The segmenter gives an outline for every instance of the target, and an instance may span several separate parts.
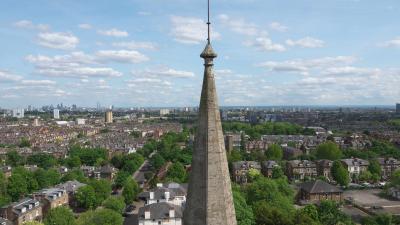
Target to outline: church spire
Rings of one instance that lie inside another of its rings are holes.
[[[204,59],[204,76],[200,102],[198,123],[194,146],[191,173],[189,181],[188,193],[183,220],[183,225],[237,225],[236,219],[227,160],[219,110],[218,101],[216,90],[213,63],[213,59],[217,57],[211,45],[210,34],[210,21],[208,18],[208,38],[206,46],[200,56]]]

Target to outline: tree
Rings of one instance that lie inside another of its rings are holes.
[[[258,201],[253,207],[254,213],[256,220],[256,224],[259,225],[290,225],[292,224],[291,217],[286,214],[283,209],[277,207],[273,207],[270,205],[265,201]]]
[[[376,216],[370,217],[364,217],[362,220],[362,225],[389,225],[396,224],[392,222],[393,218],[392,215],[388,214],[377,214]]]
[[[46,216],[44,220],[44,225],[76,225],[74,216],[72,212],[69,208],[64,206],[59,206],[61,207],[52,208]]]
[[[269,146],[265,153],[266,157],[270,160],[281,160],[283,156],[283,152],[282,148],[278,145],[277,144],[273,144]]]
[[[9,196],[11,197],[12,201],[16,201],[18,200],[25,195],[28,194],[28,189],[26,181],[24,176],[20,174],[13,174],[9,177],[8,181],[7,190]]]
[[[324,143],[319,145],[317,148],[316,153],[316,157],[319,159],[323,159],[336,160],[341,158],[342,154],[341,150],[338,147],[335,143],[331,141],[328,141]]]
[[[130,176],[131,175],[127,172],[122,170],[117,172],[116,177],[114,181],[114,187],[117,188],[122,188],[124,185],[126,181]]]
[[[122,225],[123,223],[123,219],[122,215],[112,210],[108,209],[99,209],[95,211],[88,211],[84,213],[83,212],[77,220],[77,225]]]
[[[365,171],[361,172],[358,178],[360,181],[370,181],[372,179],[372,175],[370,171],[366,170],[368,171]]]
[[[184,167],[181,163],[177,162],[176,161],[168,170],[167,175],[167,179],[172,181],[174,182],[181,183],[185,182],[187,176],[186,171]]]
[[[23,158],[17,151],[13,150],[12,150],[6,153],[6,164],[11,166],[14,167],[18,166],[23,164]]]
[[[348,172],[340,162],[341,161],[334,161],[333,166],[332,164],[331,172],[333,179],[337,182],[342,186],[347,186],[350,181],[349,175]]]
[[[96,201],[97,201],[96,205],[99,205],[106,199],[110,196],[112,190],[111,185],[111,184],[108,180],[102,179],[100,180],[90,180],[89,183],[90,186],[93,187],[95,193]]]
[[[49,154],[42,153],[39,153],[35,154],[28,156],[27,161],[28,164],[31,165],[36,165],[41,168],[46,169],[50,168],[56,165],[57,161],[56,161],[55,157]]]
[[[284,172],[283,171],[281,167],[279,166],[275,166],[272,171],[272,178],[274,179],[285,178]]]
[[[233,197],[236,215],[236,220],[237,218],[238,225],[253,225],[255,224],[255,220],[252,208],[248,206],[244,197],[241,192],[237,190],[233,190]]]
[[[31,221],[23,223],[23,225],[45,225],[43,223],[36,221]]]
[[[122,214],[125,208],[125,205],[124,198],[119,196],[111,196],[105,200],[102,205],[104,206],[104,208],[110,209],[121,214]]]
[[[392,174],[390,181],[392,186],[399,186],[400,184],[400,170],[395,170]]]
[[[10,197],[7,192],[7,180],[3,172],[0,171],[0,207],[1,207],[7,204],[11,201]]]
[[[140,190],[140,188],[136,181],[131,178],[129,178],[125,183],[124,187],[123,188],[122,196],[124,197],[126,205],[127,204],[131,204],[133,200],[135,200]]]
[[[150,160],[151,165],[152,165],[155,170],[159,170],[165,163],[165,160],[160,154],[156,153],[158,154],[154,154]]]
[[[47,187],[55,185],[59,183],[60,181],[60,173],[56,170],[52,169],[48,170],[46,170],[39,168],[33,173],[36,180],[38,184],[39,189],[47,188]]]
[[[318,211],[320,220],[321,223],[325,225],[331,225],[344,224],[348,225],[353,224],[350,218],[340,211],[340,209],[337,203],[333,201],[327,200],[323,201],[321,201]]]
[[[73,157],[68,157],[65,162],[66,166],[69,168],[77,168],[81,166],[81,161],[79,157],[77,156],[71,156]]]
[[[381,175],[381,167],[378,161],[376,159],[374,160],[370,160],[369,163],[368,169],[371,174],[375,174],[379,176]]]
[[[252,181],[256,180],[261,174],[261,172],[259,170],[252,168],[250,170],[249,168],[248,177],[250,181]]]
[[[24,137],[22,138],[21,139],[19,145],[19,147],[23,148],[24,147],[30,147],[31,145],[31,144],[28,138]]]
[[[87,186],[80,187],[75,195],[75,197],[80,207],[82,207],[86,209],[93,209],[97,207],[98,200],[96,199],[96,195],[95,191],[93,187],[89,185],[85,185]]]
[[[79,169],[69,170],[61,179],[61,182],[64,182],[76,180],[83,183],[87,183],[87,179],[84,175],[83,171],[82,171]]]

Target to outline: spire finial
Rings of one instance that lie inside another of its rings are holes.
[[[210,23],[211,25],[210,20],[210,0],[208,0],[208,19],[207,23],[208,29],[208,36],[207,40],[209,44],[211,42],[210,37]]]

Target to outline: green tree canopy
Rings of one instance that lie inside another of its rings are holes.
[[[331,172],[333,179],[341,185],[343,186],[347,186],[350,181],[350,178],[348,172],[341,163],[340,161],[334,161],[333,166],[332,164]]]
[[[44,219],[44,225],[76,225],[74,216],[70,208],[63,206],[62,206],[51,209]]]
[[[171,181],[173,181],[179,183],[184,183],[187,177],[186,171],[184,167],[181,163],[177,162],[170,167],[167,173],[167,179]]]
[[[122,225],[123,223],[123,219],[122,215],[112,210],[108,209],[98,209],[95,211],[88,211],[84,213],[81,214],[77,220],[77,225]]]
[[[15,150],[11,150],[6,153],[6,164],[11,166],[14,167],[25,164],[24,163],[24,158]]]
[[[82,207],[86,209],[92,209],[96,208],[99,201],[96,199],[96,195],[95,191],[93,187],[89,185],[81,187],[80,187],[75,195],[75,197],[80,207]]]
[[[124,198],[119,196],[111,196],[107,198],[103,203],[104,208],[110,209],[121,214],[122,214],[125,208],[125,205]]]
[[[140,191],[140,188],[136,181],[131,178],[128,178],[123,187],[122,197],[123,196],[125,200],[126,205],[127,204],[131,204],[137,197]]]
[[[282,160],[283,155],[283,151],[281,147],[282,146],[280,146],[276,144],[273,144],[269,146],[265,153],[267,159],[272,160]]]
[[[111,185],[111,184],[109,181],[104,179],[99,179],[101,180],[90,180],[88,184],[89,185],[94,189],[96,200],[96,205],[101,205],[102,202],[110,196],[112,190]]]
[[[236,220],[237,218],[238,225],[255,225],[255,220],[252,208],[248,206],[244,197],[241,192],[237,190],[233,190],[233,197],[236,215]]]
[[[334,142],[328,141],[327,142],[320,144],[317,148],[316,153],[316,157],[319,159],[323,159],[336,160],[341,158],[342,154],[341,150],[338,147]]]
[[[376,159],[372,159],[374,160],[370,160],[369,163],[368,169],[371,174],[374,174],[380,176],[381,174],[381,167],[379,163]]]
[[[42,153],[36,153],[38,154],[34,154],[27,157],[27,163],[30,165],[36,165],[39,167],[46,169],[50,168],[56,165],[57,163],[57,161],[53,155]]]

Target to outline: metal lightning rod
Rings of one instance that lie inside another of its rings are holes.
[[[210,20],[210,0],[208,0],[208,23],[207,21],[208,29],[208,38],[207,40],[209,44],[211,42],[210,37],[210,23],[211,25]]]

